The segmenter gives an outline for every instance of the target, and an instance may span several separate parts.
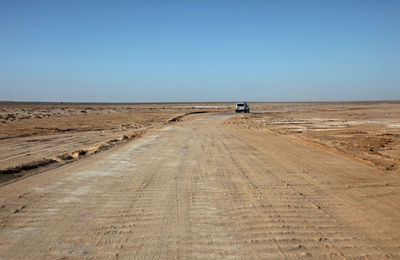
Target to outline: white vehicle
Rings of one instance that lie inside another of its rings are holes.
[[[248,104],[244,102],[245,103],[237,103],[236,106],[236,113],[242,113],[240,112],[248,113],[250,112],[250,108]]]

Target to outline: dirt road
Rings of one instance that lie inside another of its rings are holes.
[[[0,187],[0,259],[21,258],[25,259],[88,258],[128,258],[132,259],[149,258],[201,258],[205,259],[216,258],[366,257],[377,258],[400,258],[400,176],[381,172],[371,165],[316,146],[312,146],[272,132],[259,132],[249,129],[234,128],[221,123],[230,115],[199,115],[170,127],[156,130],[137,140],[80,161]]]

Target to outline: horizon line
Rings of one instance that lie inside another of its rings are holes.
[[[317,100],[295,101],[245,101],[241,100],[233,101],[157,101],[135,102],[131,102],[109,101],[39,101],[17,100],[0,100],[0,103],[38,103],[59,104],[200,104],[209,103],[213,104],[222,103],[236,103],[240,102],[255,103],[361,103],[378,102],[376,103],[383,102],[400,102],[400,99],[395,99],[391,100],[387,99],[380,99],[382,100],[376,99],[378,100],[323,100],[315,101]]]

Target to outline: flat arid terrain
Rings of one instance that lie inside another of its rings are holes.
[[[400,259],[400,102],[298,103],[250,103],[251,114],[234,114],[234,104],[112,104],[0,103],[0,167],[1,173],[0,196],[0,259],[63,259],[77,258],[100,259],[191,259],[339,258]]]
[[[253,105],[253,111],[258,111],[254,114],[229,118],[228,123],[240,128],[246,128],[271,131],[280,134],[290,136],[298,140],[309,141],[310,144],[319,144],[327,148],[331,148],[353,157],[370,162],[380,169],[399,172],[400,154],[400,102],[375,102],[319,103],[258,103]]]
[[[30,170],[30,173],[62,165],[112,147],[138,137],[151,128],[159,127],[177,120],[183,115],[193,113],[215,111],[228,111],[228,106],[224,104],[215,105],[211,104],[102,104],[90,103],[86,104],[80,103],[37,103],[3,102],[0,105],[0,156],[0,183],[22,177],[27,173],[23,170]]]

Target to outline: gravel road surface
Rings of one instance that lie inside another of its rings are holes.
[[[132,259],[169,259],[254,258],[341,257],[400,258],[400,176],[384,173],[371,165],[329,150],[273,133],[237,128],[222,124],[229,114],[205,114],[193,116],[168,127],[151,131],[142,138],[62,167],[29,177],[0,187],[0,259],[48,259],[71,258]]]

